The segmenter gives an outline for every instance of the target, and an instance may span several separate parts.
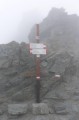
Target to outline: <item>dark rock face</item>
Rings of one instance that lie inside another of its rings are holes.
[[[40,41],[46,43],[47,45],[50,49],[51,50],[55,51],[59,50],[63,50],[64,49],[70,52],[72,52],[76,55],[78,55],[79,51],[78,47],[79,45],[79,39],[78,41],[79,37],[79,16],[72,14],[74,15],[68,15],[65,11],[65,10],[61,8],[62,9],[53,8],[49,13],[47,17],[40,23]],[[31,31],[29,35],[29,39],[31,42],[35,42],[35,26],[34,26]]]

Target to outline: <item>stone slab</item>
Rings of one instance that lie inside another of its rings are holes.
[[[36,103],[32,105],[33,109],[33,114],[38,115],[50,114],[49,113],[49,109],[47,104],[43,103]]]
[[[9,104],[8,107],[8,113],[11,115],[21,115],[27,113],[28,107],[28,105],[26,104]]]

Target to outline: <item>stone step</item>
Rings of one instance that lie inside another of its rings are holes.
[[[9,104],[8,107],[8,111],[9,115],[14,115],[14,116],[26,114],[28,110],[28,105],[26,104]]]

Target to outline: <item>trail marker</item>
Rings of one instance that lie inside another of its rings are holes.
[[[40,38],[39,40],[40,36],[39,38],[39,24],[37,24],[36,27],[36,42],[38,43],[30,43],[30,53],[36,55],[36,102],[39,103],[40,103],[40,55],[46,55],[46,45],[42,44],[44,43],[39,43]]]
[[[30,43],[30,49],[41,49],[46,48],[46,45],[45,45],[41,43]]]
[[[46,49],[32,49],[31,48],[30,53],[38,55],[42,55],[45,54],[46,56]]]

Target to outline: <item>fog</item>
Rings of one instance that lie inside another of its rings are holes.
[[[79,1],[77,0],[0,0],[0,44],[5,43],[7,43],[11,41],[15,41],[14,40],[18,42],[22,42],[23,41],[27,42],[29,41],[28,39],[28,35],[31,29],[34,24],[39,23],[46,17],[48,13],[53,7],[60,8],[62,7],[66,9],[66,11],[70,14],[74,14],[74,13],[79,15]]]

